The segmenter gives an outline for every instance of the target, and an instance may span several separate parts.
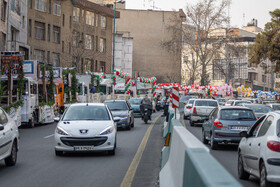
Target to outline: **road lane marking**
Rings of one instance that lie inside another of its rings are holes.
[[[129,187],[131,186],[137,169],[142,157],[144,151],[148,140],[152,129],[156,122],[161,116],[161,113],[159,116],[155,118],[150,126],[146,132],[138,149],[129,167],[123,180],[121,184],[121,187]]]
[[[53,134],[43,137],[46,139],[51,137],[55,135]]]

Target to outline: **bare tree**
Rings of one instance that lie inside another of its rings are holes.
[[[186,8],[187,16],[186,23],[186,27],[183,31],[185,41],[188,46],[192,50],[197,54],[201,65],[201,79],[200,84],[205,86],[208,81],[209,83],[209,76],[207,73],[207,68],[211,63],[216,54],[220,51],[222,40],[223,40],[216,31],[217,28],[222,28],[226,27],[229,23],[229,18],[226,12],[227,8],[230,4],[231,0],[222,0],[218,5],[217,0],[200,0],[197,4],[193,5],[188,4]],[[195,37],[193,37],[193,28],[195,28]]]

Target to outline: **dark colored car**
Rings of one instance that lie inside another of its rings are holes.
[[[129,103],[133,109],[134,113],[134,117],[141,117],[140,105],[142,100],[144,99],[142,98],[132,98],[128,100]]]
[[[194,96],[181,96],[179,100],[179,102],[186,104],[187,104],[189,99],[194,98]]]
[[[249,108],[245,107],[226,107],[220,107],[215,109],[211,112],[207,121],[203,123],[202,128],[202,139],[204,144],[208,144],[209,141],[212,149],[217,149],[219,143],[239,143],[242,137],[238,136],[241,131],[246,131],[252,127],[257,119],[253,110]]]
[[[127,101],[123,100],[107,100],[103,103],[106,104],[110,110],[114,118],[115,117],[120,117],[120,121],[118,122],[117,123],[117,127],[120,128],[126,128],[129,130],[134,127],[134,113],[133,109]]]

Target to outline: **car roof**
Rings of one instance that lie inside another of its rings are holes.
[[[124,100],[108,100],[104,101],[104,103],[109,102],[127,102]]]
[[[248,107],[240,106],[221,106],[219,107],[220,111],[222,109],[242,109],[253,110],[249,108]]]
[[[218,100],[210,99],[195,99],[195,101],[216,101]]]
[[[104,103],[73,103],[75,104],[71,104],[71,106],[105,106]]]

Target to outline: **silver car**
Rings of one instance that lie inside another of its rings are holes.
[[[208,144],[209,140],[211,145],[211,149],[218,149],[218,143],[239,143],[242,138],[238,135],[242,131],[246,131],[256,122],[256,117],[252,109],[244,107],[231,107],[225,106],[227,107],[222,107],[214,109],[210,114],[207,121],[203,123],[202,128],[202,139],[204,144]]]
[[[265,104],[275,110],[280,110],[280,103],[268,103],[270,104]]]
[[[258,119],[265,114],[274,110],[268,106],[260,104],[248,104],[242,103],[242,107],[243,106],[247,107],[251,109],[255,112],[256,116]]]
[[[238,152],[238,174],[239,178],[247,180],[252,175],[260,179],[260,186],[267,187],[280,185],[280,112],[270,112],[259,119],[252,127],[248,132],[240,132],[240,136],[243,137],[239,145]],[[276,183],[276,185],[273,184]]]

